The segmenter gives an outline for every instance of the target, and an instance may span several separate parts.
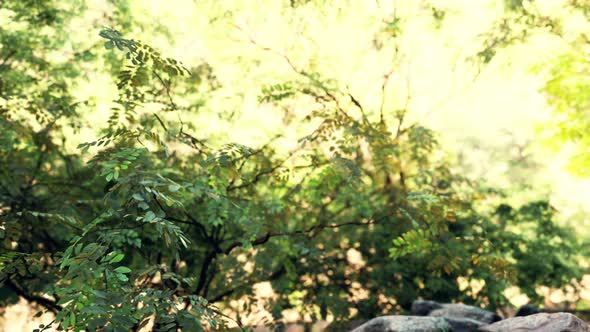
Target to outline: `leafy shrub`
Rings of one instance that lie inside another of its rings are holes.
[[[191,131],[180,115],[187,110],[174,103],[173,84],[184,85],[192,71],[206,73],[200,84],[216,84],[206,67],[188,68],[139,41],[128,39],[114,29],[103,29],[99,35],[107,40],[104,46],[123,59],[117,74],[119,96],[99,138],[79,144],[79,153],[67,152],[68,130],[80,127],[76,120],[84,105],[74,104],[69,88],[77,74],[73,66],[69,77],[23,48],[39,46],[34,33],[14,44],[16,61],[0,66],[1,86],[0,214],[2,245],[0,278],[3,282],[3,303],[10,303],[16,294],[57,314],[55,321],[40,329],[56,326],[62,329],[115,331],[141,328],[153,316],[158,330],[224,328],[229,320],[241,325],[240,319],[226,316],[220,310],[232,299],[252,296],[254,283],[269,280],[278,295],[267,306],[276,319],[283,309],[293,308],[317,318],[349,318],[354,308],[356,318],[368,318],[383,312],[408,309],[412,300],[420,296],[443,301],[460,300],[494,307],[507,304],[502,291],[510,285],[517,285],[534,298],[537,285],[562,287],[581,275],[574,236],[552,222],[552,208],[545,202],[534,202],[517,209],[503,204],[491,217],[477,212],[474,203],[482,193],[463,190],[471,183],[451,173],[433,132],[418,124],[404,125],[405,110],[398,112],[396,126],[386,123],[382,114],[367,111],[356,98],[313,73],[292,66],[299,79],[261,88],[260,102],[277,106],[299,97],[311,97],[309,124],[320,124],[300,140],[296,149],[286,153],[270,143],[255,148],[232,142],[215,148]],[[458,277],[486,281],[481,291],[465,291],[457,281]],[[2,30],[2,45],[19,33]],[[45,74],[50,82],[38,79]]]

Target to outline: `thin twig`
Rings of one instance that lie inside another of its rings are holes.
[[[388,72],[388,73],[384,75],[384,77],[381,88],[381,94],[380,115],[380,123],[382,124],[386,123],[384,121],[384,108],[386,96],[385,90],[387,85],[389,81],[390,76],[393,74],[394,70],[393,69]]]
[[[250,42],[254,45],[258,47],[262,50],[272,53],[279,56],[283,58],[292,69],[293,71],[309,80],[322,90],[323,93],[327,96],[329,100],[333,101],[336,106],[337,110],[346,118],[351,121],[356,122],[341,106],[338,99],[319,81],[311,75],[303,70],[299,69],[292,61],[287,55],[277,51],[269,47],[261,45],[249,34],[242,28],[235,24],[231,24],[247,36]]]
[[[17,53],[17,51],[15,50],[13,50],[7,54],[3,59],[2,63],[0,63],[0,68],[4,67],[7,63],[9,59]]]
[[[168,132],[168,130],[166,126],[160,117],[155,113],[153,114],[157,120],[166,132]]]
[[[210,310],[215,313],[230,320],[231,321],[237,324],[241,331],[246,332],[246,331],[241,321],[240,320],[236,320],[218,310],[218,309],[211,307],[209,307]]]
[[[177,107],[173,100],[171,93],[171,91],[170,80],[167,84],[160,75],[155,71],[153,71],[154,76],[160,81],[164,88],[167,96],[171,105],[174,110],[177,110]]]
[[[368,125],[369,124],[367,116],[363,107],[360,103],[352,94],[349,89],[348,87],[348,95],[352,103],[360,110],[362,117],[364,123]]]

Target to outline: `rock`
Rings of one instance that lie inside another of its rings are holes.
[[[350,332],[452,332],[451,327],[447,321],[443,318],[437,317],[411,316],[382,316],[370,320],[364,324]]]
[[[488,324],[479,321],[467,318],[466,318],[443,317],[448,322],[451,327],[451,331],[456,332],[469,332],[478,331],[478,327],[479,328],[484,326]]]
[[[515,316],[519,317],[522,316],[527,316],[539,313],[541,312],[538,308],[532,305],[527,304],[520,307],[516,313]]]
[[[411,310],[412,315],[419,316],[426,316],[433,310],[442,308],[442,305],[434,301],[422,300],[417,300],[412,303]]]
[[[473,306],[461,304],[442,304],[434,301],[422,300],[417,300],[412,303],[411,312],[413,315],[420,316],[447,317],[472,319],[489,324],[503,319],[495,313]]]
[[[429,313],[429,316],[440,317],[465,318],[474,320],[482,322],[486,324],[490,324],[501,320],[501,317],[494,313],[477,307],[467,305],[459,304],[442,304],[442,308],[434,310]]]
[[[334,321],[332,322],[325,328],[324,332],[335,332],[350,331],[360,326],[366,322],[368,321],[366,320],[349,320],[347,321]]]
[[[487,325],[479,328],[479,331],[492,332],[504,332],[504,331],[519,332],[590,332],[590,326],[579,318],[569,313],[539,313],[533,315],[509,318],[490,325]]]

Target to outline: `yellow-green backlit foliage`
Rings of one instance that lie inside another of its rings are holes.
[[[553,112],[551,117],[539,127],[542,138],[541,143],[554,152],[563,152],[558,156],[567,160],[567,168],[574,174],[586,177],[590,176],[590,137],[588,133],[590,129],[590,119],[588,115],[590,88],[588,57],[589,41],[587,32],[590,27],[590,4],[586,1],[565,1],[562,6],[557,3],[543,2],[537,4],[532,1],[520,1],[516,4],[513,0],[511,9],[515,11],[513,18],[506,21],[506,27],[517,26],[521,39],[532,37],[536,34],[549,34],[559,37],[560,43],[556,44],[560,49],[552,54],[559,54],[549,62],[535,68],[536,72],[543,74],[546,81],[541,90],[545,93],[547,101]],[[502,39],[506,45],[512,44],[518,39],[510,29],[505,29],[506,33]]]
[[[553,111],[553,117],[542,128],[547,138],[544,142],[554,150],[567,149],[569,158],[569,170],[578,175],[586,177],[590,176],[590,118],[588,114],[590,103],[590,69],[587,56],[587,45],[584,45],[583,49],[561,56],[554,63],[550,74],[550,78],[544,88]]]
[[[416,297],[484,304],[491,308],[507,304],[502,290],[514,284],[534,299],[537,286],[563,287],[581,276],[576,237],[553,223],[553,210],[547,202],[532,202],[521,207],[500,206],[494,215],[482,215],[473,208],[474,201],[485,195],[472,188],[474,184],[451,172],[434,132],[416,122],[407,121],[407,109],[392,111],[381,102],[368,106],[345,87],[319,73],[320,64],[297,65],[288,55],[267,50],[290,69],[289,79],[272,78],[273,83],[251,87],[260,91],[257,103],[279,113],[297,104],[301,123],[285,120],[285,126],[310,129],[291,141],[287,149],[279,136],[249,147],[239,142],[219,143],[203,133],[210,123],[191,121],[191,116],[227,99],[216,94],[220,86],[216,70],[204,62],[185,66],[143,43],[108,27],[96,32],[103,38],[86,58],[65,63],[65,69],[43,59],[43,49],[36,42],[44,29],[21,31],[0,28],[1,57],[10,59],[0,66],[0,115],[0,215],[2,304],[14,303],[16,294],[56,314],[55,319],[39,329],[134,331],[154,320],[154,328],[161,331],[223,329],[229,324],[242,326],[241,317],[254,310],[253,305],[224,313],[232,300],[254,296],[253,284],[269,280],[277,295],[268,301],[267,308],[278,322],[284,309],[295,309],[316,319],[368,318],[387,312],[407,310]],[[70,89],[80,77],[78,65],[112,74],[118,91],[108,118],[91,126],[100,134],[87,141],[71,135],[83,110],[73,103]],[[20,6],[20,1],[6,2],[19,20],[51,25],[55,22],[38,22],[39,13]],[[373,47],[388,47],[403,30],[393,18],[378,33],[388,35]],[[462,293],[457,277],[485,281],[485,286],[476,294]],[[317,13],[331,9],[322,1],[291,1],[292,6],[308,6],[306,10]],[[379,95],[388,77],[373,85]],[[68,149],[73,139],[80,145],[75,154]],[[52,13],[56,5],[48,2],[42,12]],[[370,296],[357,296],[359,284]],[[520,232],[519,222],[528,224],[527,233]],[[436,23],[445,16],[435,11]]]

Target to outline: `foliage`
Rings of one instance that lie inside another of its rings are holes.
[[[564,51],[558,51],[559,56],[534,67],[534,72],[541,74],[546,81],[542,89],[553,112],[551,118],[539,126],[540,141],[545,147],[554,152],[562,151],[568,160],[568,170],[575,175],[586,177],[590,174],[590,158],[588,152],[590,141],[588,137],[588,118],[586,114],[589,82],[587,77],[588,67],[587,57],[589,40],[586,27],[590,14],[590,4],[586,1],[573,0],[564,2],[557,12],[553,12],[532,1],[522,1],[506,0],[505,6],[507,13],[486,36],[485,48],[478,54],[485,62],[489,62],[499,50],[528,40],[539,34],[548,34],[559,37],[562,42],[559,46]],[[569,23],[574,19],[583,24]]]
[[[590,85],[587,76],[589,68],[584,50],[579,50],[564,55],[555,60],[551,70],[550,77],[545,86],[544,90],[553,109],[553,117],[542,129],[546,137],[545,143],[556,152],[570,146],[570,152],[569,169],[572,173],[586,177],[590,176],[590,157],[588,153],[590,146],[590,139],[587,134],[590,123],[587,116],[588,102],[588,93]]]
[[[75,70],[84,58],[59,66],[30,51],[39,48],[41,29],[18,31],[1,28],[0,42],[15,48],[2,48],[0,102],[2,138],[0,142],[0,225],[2,241],[0,277],[6,289],[55,313],[55,320],[39,329],[123,331],[144,326],[154,317],[155,328],[162,331],[224,329],[229,322],[242,326],[239,311],[232,318],[223,313],[231,300],[252,297],[255,283],[269,280],[277,294],[266,306],[278,321],[282,310],[291,308],[316,318],[350,318],[352,308],[357,318],[368,318],[382,312],[406,310],[416,297],[484,304],[493,308],[507,303],[502,290],[515,284],[532,297],[538,285],[562,287],[581,276],[576,238],[554,223],[548,202],[534,202],[520,207],[500,206],[494,216],[477,212],[475,202],[483,196],[468,181],[451,172],[434,132],[418,123],[404,123],[408,109],[397,111],[392,124],[380,110],[367,109],[356,97],[310,69],[299,68],[286,56],[282,56],[295,74],[295,79],[261,86],[258,102],[279,110],[300,97],[310,101],[306,122],[315,129],[302,137],[294,149],[286,153],[270,142],[255,148],[232,142],[215,147],[197,135],[198,125],[185,122],[182,117],[195,109],[175,102],[175,91],[198,93],[214,90],[218,84],[207,63],[188,68],[144,43],[124,37],[119,31],[105,27],[99,34],[109,55],[118,93],[106,124],[93,123],[102,132],[97,139],[77,143],[79,150],[71,153],[67,144],[79,138],[67,135],[81,126],[76,120],[86,103],[75,103],[70,90],[81,74]],[[59,28],[59,24],[39,20],[39,14],[10,1],[11,9],[20,20]],[[459,277],[486,281],[483,290],[465,292],[457,281]],[[43,15],[57,14],[49,1]],[[101,54],[93,49],[88,61]]]

